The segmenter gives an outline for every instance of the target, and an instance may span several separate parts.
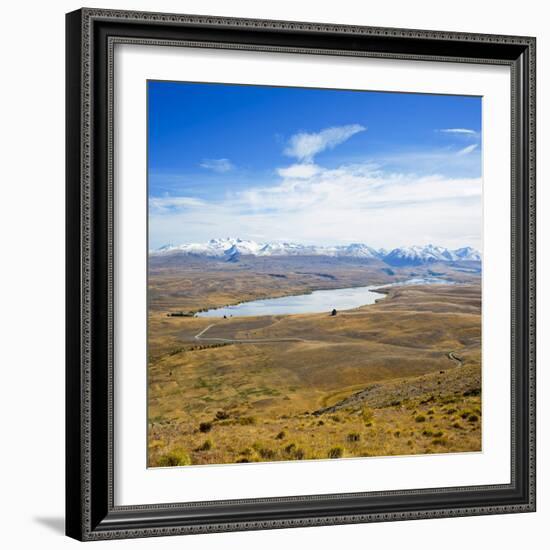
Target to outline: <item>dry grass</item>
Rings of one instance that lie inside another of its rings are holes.
[[[480,284],[452,286],[430,286],[393,288],[382,302],[331,317],[325,314],[238,318],[223,320],[186,317],[167,317],[159,299],[149,318],[149,465],[154,466],[219,463],[477,451],[481,450]],[[215,273],[203,273],[204,285],[211,285],[204,303],[218,305],[239,300],[235,281],[225,288],[226,279]],[[296,337],[304,341],[249,344],[224,344],[195,340],[194,336],[212,322],[207,337],[248,339]],[[193,294],[186,303],[183,290],[177,308],[195,308],[199,303]],[[283,278],[269,277],[277,280],[277,292],[295,290],[294,282],[285,288]],[[151,278],[152,287],[162,288],[167,273]],[[462,366],[447,356],[451,352],[461,360]],[[263,280],[266,274],[248,274]],[[185,272],[189,280],[196,276]]]

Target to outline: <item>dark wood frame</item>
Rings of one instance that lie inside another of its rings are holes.
[[[253,529],[260,529],[535,511],[535,39],[530,37],[502,36],[198,16],[83,9],[67,14],[66,58],[67,68],[67,177],[67,225],[66,472],[66,533],[80,540],[90,540]],[[322,55],[382,57],[466,63],[505,64],[512,69],[512,97],[512,213],[512,405],[511,412],[512,443],[511,484],[501,485],[256,499],[215,502],[115,507],[113,498],[112,283],[113,245],[112,56],[115,43],[133,43],[296,52]]]

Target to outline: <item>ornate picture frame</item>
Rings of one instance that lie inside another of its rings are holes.
[[[535,38],[491,35],[187,15],[83,9],[67,14],[66,59],[67,74],[66,195],[67,214],[66,415],[66,534],[80,540],[94,540],[326,525],[535,511],[535,96]],[[510,484],[430,488],[189,502],[183,494],[179,503],[148,503],[120,506],[115,503],[114,415],[116,395],[114,387],[116,331],[114,322],[113,271],[115,254],[113,229],[116,212],[113,200],[114,172],[113,128],[116,124],[113,101],[114,49],[117,44],[158,45],[308,54],[337,57],[358,57],[507,66],[511,72],[511,188],[507,190],[511,195],[511,400],[510,419],[511,443]]]

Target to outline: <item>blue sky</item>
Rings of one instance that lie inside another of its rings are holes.
[[[237,236],[259,241],[286,240],[315,244],[340,244],[358,242],[387,247],[433,242],[444,246],[481,245],[481,98],[437,95],[150,81],[148,85],[148,155],[150,243],[151,249],[169,243],[200,242],[223,236]]]

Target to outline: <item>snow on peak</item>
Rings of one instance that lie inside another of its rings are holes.
[[[395,248],[384,256],[384,261],[394,266],[405,265],[419,265],[425,263],[445,262],[466,261],[481,261],[481,253],[470,247],[466,247],[454,250],[451,250],[444,247],[429,244],[425,246],[416,246]]]
[[[274,242],[260,243],[250,240],[232,237],[210,239],[207,243],[189,243],[175,246],[170,244],[161,247],[150,252],[155,256],[171,254],[176,254],[217,257],[236,262],[240,256],[317,256],[344,257],[366,259],[377,259],[394,266],[419,265],[426,263],[468,261],[481,262],[481,254],[476,250],[468,246],[452,250],[444,247],[431,244],[423,246],[412,246],[395,248],[390,251],[374,248],[362,243],[353,243],[346,245],[325,246],[313,245],[307,245],[289,242]]]

